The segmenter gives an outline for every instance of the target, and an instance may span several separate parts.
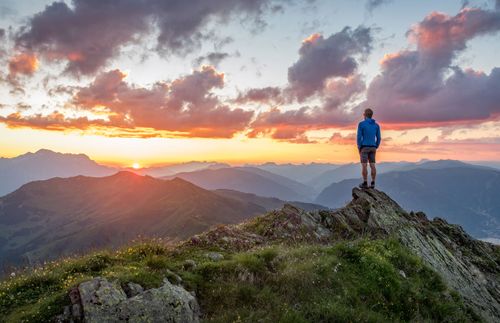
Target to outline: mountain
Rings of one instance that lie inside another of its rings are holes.
[[[478,238],[500,238],[500,199],[498,198],[500,189],[500,171],[483,167],[469,166],[465,166],[445,168],[426,168],[391,172],[377,176],[377,187],[387,192],[406,209],[422,210],[432,217],[440,217],[463,226],[469,233]],[[321,192],[316,199],[316,203],[335,208],[343,206],[350,198],[349,194],[350,188],[359,184],[359,180],[355,179],[332,184]]]
[[[141,176],[128,172],[119,172],[114,175],[100,178],[80,176],[69,178],[55,178],[48,180],[31,182],[12,193],[0,198],[0,258],[7,262],[15,262],[24,259],[28,261],[53,258],[59,255],[88,250],[95,247],[118,246],[135,238],[140,235],[176,240],[204,231],[212,225],[223,223],[236,223],[260,213],[265,212],[266,208],[244,200],[231,198],[205,190],[179,178],[164,180]]]
[[[285,204],[289,204],[300,208],[309,211],[325,209],[329,209],[328,207],[317,204],[301,202],[297,201],[284,201],[277,198],[259,196],[251,193],[245,193],[233,190],[222,189],[213,190],[214,193],[227,197],[240,200],[246,202],[254,203],[264,208],[268,211],[282,208]]]
[[[468,163],[480,166],[484,166],[497,169],[500,170],[500,162],[498,161],[471,161]]]
[[[100,165],[93,161],[87,156],[83,154],[66,154],[54,152],[46,149],[41,149],[34,153],[29,152],[25,154],[12,158],[0,158],[0,197],[15,190],[22,185],[31,181],[47,179],[54,177],[69,177],[78,175],[95,176],[106,176],[115,173],[116,169]]]
[[[201,321],[228,322],[498,322],[500,318],[500,247],[473,239],[460,228],[441,219],[429,220],[423,212],[407,212],[382,191],[352,189],[352,202],[337,211],[317,210],[310,213],[288,204],[282,208],[236,225],[222,225],[174,245],[166,245],[158,241],[141,241],[116,252],[100,251],[80,257],[64,259],[33,270],[12,273],[0,286],[0,321],[67,322],[71,321],[100,322],[197,322]]]
[[[351,163],[343,165],[331,170],[326,171],[310,179],[304,183],[308,185],[314,187],[317,191],[321,192],[326,187],[333,183],[339,182],[346,179],[360,178],[361,174],[361,165],[358,163]],[[416,165],[414,163],[406,162],[385,162],[377,164],[377,170],[379,174],[399,169],[403,167],[414,166]]]
[[[224,163],[210,162],[206,162],[190,161],[192,162],[181,163],[163,166],[152,167],[144,168],[137,170],[132,171],[136,173],[142,175],[148,175],[154,177],[161,177],[174,175],[178,173],[196,171],[204,169],[216,169],[221,168],[230,167],[230,165]]]
[[[251,193],[266,197],[275,197],[284,200],[310,202],[314,197],[317,191],[305,185],[279,175],[274,174],[254,167],[229,167],[231,168],[211,169],[206,169],[198,171],[181,173],[163,178],[168,179],[178,177],[186,180],[196,185],[209,190],[220,189],[229,189],[247,193]]]
[[[245,166],[252,167],[256,167],[272,173],[286,177],[301,183],[306,183],[309,179],[314,178],[327,171],[334,169],[342,165],[326,163],[293,164],[290,163],[286,164],[278,164],[270,162],[264,164],[254,165],[249,164]]]

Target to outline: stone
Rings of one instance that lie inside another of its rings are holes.
[[[131,282],[128,283],[124,285],[124,291],[129,298],[137,295],[143,292],[144,290],[142,286],[138,284]]]
[[[219,261],[224,259],[224,257],[221,253],[215,252],[209,252],[205,254],[205,256],[213,261]]]
[[[183,268],[188,271],[192,270],[196,268],[196,262],[193,260],[189,259],[185,261],[183,265]]]
[[[180,276],[168,269],[166,270],[167,278],[170,282],[171,282],[175,284],[181,284],[183,280],[182,279]]]
[[[114,282],[110,282],[104,278],[98,277],[90,281],[81,283],[79,287],[84,315],[84,321],[88,323],[107,322],[111,323],[118,322],[161,322],[184,323],[195,323],[199,322],[200,311],[198,303],[195,297],[181,286],[173,285],[166,278],[161,287],[142,291],[140,285],[131,283],[126,285],[138,293],[129,298],[118,283]]]

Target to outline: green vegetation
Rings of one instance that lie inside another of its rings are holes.
[[[0,283],[0,321],[11,322],[44,322],[61,313],[64,305],[69,304],[68,290],[80,282],[99,275],[125,283],[133,281],[147,288],[158,287],[164,278],[176,274],[182,277],[185,288],[195,291],[206,321],[213,322],[308,322],[355,321],[376,322],[399,321],[434,321],[465,322],[480,320],[465,307],[457,293],[449,291],[439,276],[394,239],[382,240],[363,240],[340,242],[332,245],[304,244],[292,246],[274,245],[244,252],[234,253],[213,250],[224,254],[224,260],[213,261],[206,257],[207,249],[186,247],[175,250],[166,248],[158,241],[140,242],[116,252],[101,252],[83,257],[63,260],[49,264],[42,268],[19,274]],[[189,269],[184,266],[186,259],[194,260],[198,266]]]

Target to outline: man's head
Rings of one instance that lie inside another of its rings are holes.
[[[369,108],[368,108],[364,110],[363,116],[366,118],[372,118],[373,114],[373,110]]]

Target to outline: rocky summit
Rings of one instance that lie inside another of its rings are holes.
[[[40,268],[14,273],[0,285],[0,321],[12,322],[16,321],[35,322],[51,321],[66,322],[226,322],[230,321],[253,322],[257,321],[312,322],[353,321],[385,322],[390,321],[475,321],[498,322],[500,318],[500,247],[473,239],[459,227],[438,218],[431,220],[422,212],[407,212],[383,192],[373,189],[362,190],[355,188],[352,192],[352,201],[339,210],[306,211],[288,204],[282,208],[236,225],[221,225],[176,245],[166,245],[159,241],[139,241],[115,252],[103,251],[80,257],[63,259]]]
[[[432,268],[439,273],[450,287],[459,292],[467,303],[485,318],[492,321],[500,320],[500,247],[474,239],[465,232],[460,226],[451,224],[440,218],[429,220],[423,212],[406,212],[398,204],[382,191],[371,189],[365,190],[354,188],[352,192],[352,201],[343,208],[335,211],[319,211],[307,212],[289,204],[284,206],[281,210],[273,212],[264,217],[236,226],[221,227],[191,239],[190,244],[201,244],[216,245],[221,248],[231,248],[248,249],[258,245],[280,241],[332,243],[336,241],[365,237],[378,238],[396,237],[400,242]]]

